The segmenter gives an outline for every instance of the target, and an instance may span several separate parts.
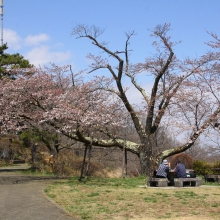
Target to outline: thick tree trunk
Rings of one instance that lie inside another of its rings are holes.
[[[140,157],[141,173],[142,175],[146,175],[150,177],[152,177],[155,169],[155,158],[153,157],[153,153],[154,139],[152,134],[146,138],[146,139],[142,141],[143,144],[140,150]]]

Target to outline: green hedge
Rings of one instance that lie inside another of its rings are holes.
[[[208,163],[205,161],[195,160],[193,164],[193,169],[196,173],[198,175],[215,174],[220,174],[220,169],[217,168],[220,168],[220,161],[217,161],[213,163]]]

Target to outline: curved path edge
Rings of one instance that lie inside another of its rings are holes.
[[[55,182],[62,181],[69,178],[63,177],[52,177],[24,175],[12,172],[0,172],[0,205],[1,215],[0,219],[7,220],[46,220],[77,220],[77,218],[72,216],[65,210],[48,197],[44,191],[44,189]]]

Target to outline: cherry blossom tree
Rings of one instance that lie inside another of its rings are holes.
[[[79,38],[85,38],[91,40],[93,45],[102,51],[102,56],[96,56],[89,53],[87,57],[92,60],[89,70],[75,74],[71,72],[69,66],[59,67],[53,64],[51,68],[34,69],[36,74],[27,77],[22,76],[15,81],[4,79],[0,81],[0,91],[1,131],[6,131],[27,129],[29,125],[42,124],[47,124],[71,139],[87,144],[102,147],[118,147],[134,153],[140,158],[141,172],[145,174],[152,175],[155,165],[165,158],[183,152],[192,147],[196,140],[203,134],[207,134],[214,124],[218,122],[220,109],[219,104],[219,46],[217,36],[213,35],[215,41],[209,43],[213,50],[196,59],[179,60],[174,54],[174,48],[177,43],[172,42],[168,34],[170,28],[169,24],[157,26],[152,32],[152,36],[157,39],[153,43],[156,49],[156,54],[147,58],[144,63],[130,64],[130,54],[129,43],[135,32],[126,33],[124,49],[119,51],[112,51],[103,43],[97,40],[104,31],[94,26],[90,27],[83,25],[77,25],[71,33]],[[162,147],[158,148],[155,137],[161,127],[166,127],[172,135],[176,137],[186,133],[191,134],[176,146],[166,150]],[[131,85],[142,95],[142,102],[139,106],[132,104],[128,97],[129,86],[126,79],[130,81]],[[121,131],[132,123],[138,137],[138,141],[131,141],[128,136],[124,139]],[[142,78],[149,76],[153,83],[151,94],[147,93],[148,88],[144,88],[138,79],[147,80]],[[81,78],[85,72],[95,75],[94,78],[88,81]],[[99,76],[102,69],[104,74]],[[94,73],[99,70],[99,75]]]
[[[110,79],[114,80],[115,86],[113,90],[106,87],[100,88],[106,91],[110,91],[119,97],[130,116],[139,137],[141,143],[138,147],[138,152],[143,173],[149,172],[150,176],[154,168],[155,159],[159,161],[167,157],[178,153],[183,152],[192,147],[197,138],[213,123],[218,120],[220,108],[219,107],[219,66],[218,62],[219,58],[219,52],[209,52],[197,59],[192,59],[188,58],[182,61],[177,59],[173,49],[176,43],[171,41],[171,39],[167,34],[170,29],[170,24],[159,25],[153,30],[152,35],[158,40],[152,43],[156,49],[156,55],[146,58],[144,63],[131,64],[129,60],[129,43],[130,39],[134,34],[134,32],[126,33],[126,38],[124,50],[116,51],[112,51],[107,47],[105,43],[98,41],[98,38],[104,31],[94,26],[90,27],[83,25],[77,25],[71,33],[79,38],[87,38],[92,41],[92,44],[98,48],[112,59],[118,62],[116,68],[110,64],[110,59],[90,54],[88,56],[93,62],[90,67],[90,73],[102,69],[107,69],[110,74]],[[160,152],[158,155],[154,155],[154,136],[159,127],[164,124],[172,128],[174,135],[180,132],[190,132],[191,134],[187,140],[181,146]],[[133,85],[142,95],[145,106],[141,113],[146,115],[144,124],[142,123],[139,112],[132,104],[127,96],[125,86],[123,82],[124,77],[128,77]],[[154,76],[154,80],[151,94],[146,94],[146,91],[137,80],[138,75],[143,72]],[[214,48],[219,48],[219,41],[216,35],[212,35],[217,42],[210,42],[209,45]]]

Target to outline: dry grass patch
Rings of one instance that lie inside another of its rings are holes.
[[[63,183],[57,183],[48,187],[45,191],[56,203],[73,215],[82,219],[102,220],[106,219],[123,220],[148,219],[176,219],[180,220],[207,219],[211,219],[215,220],[220,219],[220,186],[215,186],[183,188],[166,188],[144,187],[146,178],[140,177],[138,178],[123,179],[103,178],[101,179],[93,178],[85,182],[79,182],[77,178],[73,178],[67,182]]]

